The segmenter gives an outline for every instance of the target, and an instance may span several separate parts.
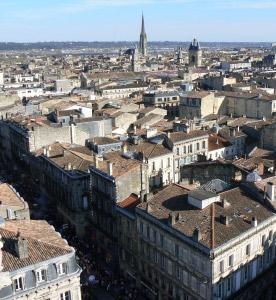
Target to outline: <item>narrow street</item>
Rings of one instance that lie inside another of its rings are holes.
[[[83,271],[81,275],[82,295],[82,300],[104,300],[127,299],[138,299],[138,292],[132,293],[130,288],[126,288],[124,279],[120,277],[116,279],[110,277],[101,266],[96,263],[92,248],[83,241],[78,239],[73,232],[64,225],[56,213],[56,208],[50,204],[49,200],[45,194],[41,193],[38,184],[29,177],[21,173],[21,176],[14,176],[9,174],[9,172],[2,167],[0,171],[1,178],[0,179],[2,182],[6,182],[14,186],[14,187],[29,205],[32,220],[33,219],[40,219],[45,220],[55,227],[55,228],[68,243],[76,249],[76,253],[79,265],[82,267]],[[98,283],[92,283],[89,280],[90,275],[94,273]],[[106,290],[108,286],[116,295],[116,297]]]

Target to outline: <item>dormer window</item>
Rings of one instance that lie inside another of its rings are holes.
[[[37,283],[45,282],[47,279],[47,273],[46,269],[39,269],[41,270],[37,270],[36,273],[36,277]]]
[[[58,264],[57,265],[57,272],[59,276],[64,275],[67,273],[67,263],[60,263]]]
[[[25,280],[23,279],[26,279],[22,276],[18,276],[20,277],[17,277],[13,279],[13,283],[14,291],[17,291],[15,292],[19,291],[24,290],[25,286]]]

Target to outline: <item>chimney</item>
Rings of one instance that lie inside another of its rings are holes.
[[[138,126],[134,125],[134,134],[137,134],[137,127]]]
[[[275,187],[273,183],[274,182],[268,182],[267,184],[267,188],[266,190],[268,198],[272,201],[274,201],[275,197]]]
[[[153,211],[152,208],[149,203],[147,203],[146,208],[147,213],[149,213]]]
[[[170,140],[171,134],[171,132],[168,132],[168,137]]]
[[[177,215],[171,212],[169,215],[168,222],[170,226],[171,226],[175,225],[178,220],[178,219]]]
[[[145,199],[144,197],[145,201],[146,202],[147,202],[151,200],[152,198],[153,200],[153,193],[148,193],[146,194],[145,195]]]
[[[72,164],[70,163],[69,162],[67,168],[68,166],[68,170],[71,170],[72,168]]]
[[[223,198],[221,204],[223,208],[226,208],[230,206],[230,204],[227,200],[227,199],[224,198],[224,200]]]
[[[27,240],[18,233],[15,242],[15,250],[17,255],[19,259],[24,259],[28,258],[29,254],[28,251],[28,244]]]
[[[45,148],[43,148],[43,152],[44,156],[47,156],[47,149]]]
[[[99,168],[99,160],[96,154],[92,155],[94,156],[94,164],[96,168]]]
[[[199,242],[201,239],[201,233],[199,229],[200,228],[195,228],[195,230],[193,232],[193,240],[196,240],[194,241]]]
[[[141,190],[140,195],[141,202],[145,202],[146,191],[145,190]]]
[[[108,174],[109,176],[113,176],[113,163],[109,161],[108,164]]]
[[[254,227],[257,227],[258,224],[257,219],[255,216],[253,216],[251,221],[251,225]]]
[[[229,217],[228,216],[220,215],[220,222],[225,225],[228,226],[229,224]]]

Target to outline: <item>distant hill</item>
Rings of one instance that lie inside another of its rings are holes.
[[[49,50],[53,49],[57,50],[66,49],[83,49],[92,48],[96,49],[107,48],[130,48],[139,42],[127,42],[121,41],[123,42],[48,42],[26,43],[16,43],[10,42],[4,43],[0,43],[0,51],[23,50]],[[201,47],[218,48],[267,48],[271,47],[271,43],[257,42],[252,43],[248,42],[202,42]],[[189,46],[189,42],[155,41],[157,42],[149,42],[149,46],[153,48],[175,48],[180,46],[185,47]]]

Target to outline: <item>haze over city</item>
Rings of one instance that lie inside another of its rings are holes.
[[[272,22],[276,14],[276,2],[271,0],[171,0],[57,0],[11,0],[7,1],[1,0],[0,5],[1,12],[0,41],[5,42],[69,41],[132,41],[136,40],[141,14],[144,10],[147,25],[149,41],[187,41],[196,35],[201,41],[258,42],[273,42],[273,34],[276,30],[276,23]]]

